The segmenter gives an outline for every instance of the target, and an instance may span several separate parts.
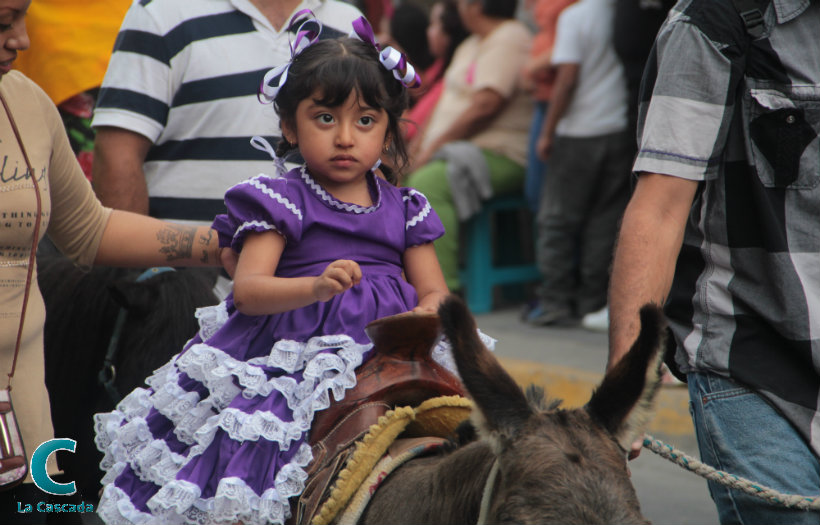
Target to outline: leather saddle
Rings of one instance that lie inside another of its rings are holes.
[[[425,400],[435,397],[466,394],[458,378],[433,360],[431,353],[441,334],[440,320],[437,314],[404,313],[379,319],[368,324],[365,331],[374,345],[374,355],[357,370],[357,385],[347,391],[343,400],[334,402],[326,409],[316,413],[309,438],[314,458],[307,470],[309,476],[305,489],[295,505],[293,516],[289,522],[301,525],[310,523],[321,502],[325,500],[336,476],[352,453],[356,442],[389,410],[398,406],[416,406]]]

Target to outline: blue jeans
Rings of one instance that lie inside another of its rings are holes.
[[[537,101],[534,106],[534,111],[529,134],[526,172],[524,190],[525,197],[529,207],[533,212],[537,212],[538,208],[541,191],[542,180],[546,173],[547,167],[547,163],[540,159],[536,150],[537,143],[548,107],[547,102]]]
[[[687,377],[690,399],[690,406],[702,461],[710,466],[764,485],[783,493],[816,496],[820,493],[820,463],[806,442],[782,416],[758,394],[724,377],[706,373],[690,373]],[[733,490],[717,482],[708,481],[709,489],[717,508],[721,524],[820,524],[820,512],[789,509],[738,490]]]

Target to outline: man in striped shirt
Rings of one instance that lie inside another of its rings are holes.
[[[286,28],[293,13],[309,8],[323,24],[321,39],[348,35],[353,20],[362,14],[350,4],[332,0],[135,0],[123,21],[97,103],[92,124],[97,132],[93,175],[95,188],[104,205],[163,218],[209,224],[216,214],[224,213],[223,196],[228,187],[259,173],[272,173],[271,156],[252,147],[249,142],[254,134],[267,138],[272,145],[280,138],[279,120],[273,108],[259,103],[256,92],[266,71],[291,59],[290,42],[295,35]]]

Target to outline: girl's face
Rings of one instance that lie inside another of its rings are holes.
[[[350,183],[363,182],[366,174],[380,157],[387,139],[388,116],[384,109],[378,109],[367,106],[354,90],[342,104],[336,107],[320,105],[321,93],[317,92],[299,103],[295,116],[295,129],[283,122],[283,133],[286,140],[297,145],[314,179],[332,194],[334,189]]]
[[[0,0],[0,78],[10,71],[19,51],[23,51],[29,47],[29,40],[25,25],[25,15],[32,0]]]
[[[450,37],[446,32],[443,25],[444,6],[440,3],[435,3],[431,10],[430,21],[427,31],[428,46],[431,54],[438,58],[443,57],[446,53],[450,45]]]

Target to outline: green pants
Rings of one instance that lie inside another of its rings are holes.
[[[459,270],[459,244],[460,226],[446,173],[447,167],[445,160],[435,160],[425,165],[410,175],[405,181],[405,185],[416,189],[425,195],[444,225],[445,234],[434,243],[435,249],[449,289],[454,291],[460,289]],[[525,168],[504,156],[486,150],[482,150],[489,167],[491,184],[495,196],[522,192],[525,175]]]

